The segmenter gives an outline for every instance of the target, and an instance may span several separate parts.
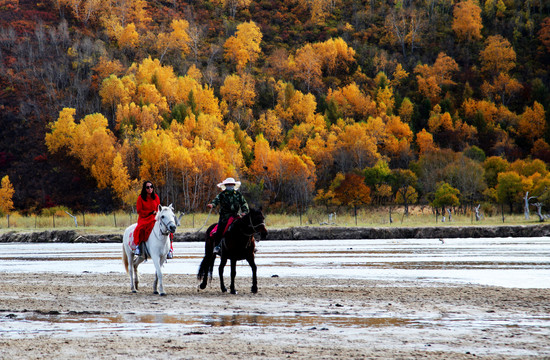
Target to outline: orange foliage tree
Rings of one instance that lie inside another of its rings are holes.
[[[539,38],[542,43],[546,48],[547,52],[550,52],[550,17],[546,17],[541,23],[541,27],[538,33]]]
[[[500,35],[495,35],[487,38],[485,48],[480,51],[480,58],[482,65],[482,69],[491,75],[496,76],[501,73],[506,73],[516,66],[516,54],[509,41]]]
[[[371,201],[371,190],[364,182],[364,177],[353,173],[346,173],[344,179],[340,182],[339,186],[335,187],[334,192],[335,196],[341,204],[348,206],[353,207],[354,211],[356,226],[357,224],[357,208],[369,204]]]
[[[444,53],[440,53],[437,58],[433,66],[429,66],[425,64],[417,65],[414,70],[417,75],[417,82],[419,90],[423,95],[430,99],[433,103],[437,103],[439,100],[442,86],[447,86],[456,84],[452,79],[453,74],[459,70],[458,65],[455,60],[448,56]]]
[[[270,148],[266,139],[261,134],[257,136],[254,147],[255,157],[250,166],[249,170],[249,174],[254,182],[263,184],[266,191],[266,196],[269,201],[273,203],[280,201],[286,201],[296,205],[299,209],[304,210],[304,206],[309,203],[313,196],[313,192],[316,179],[314,162],[307,156],[294,154],[288,150],[275,150]]]
[[[481,30],[483,27],[481,15],[481,9],[479,5],[472,0],[464,0],[455,5],[453,12],[453,18],[452,29],[460,40],[471,42],[472,41],[482,39]]]
[[[519,133],[523,136],[527,138],[531,141],[541,138],[545,132],[546,128],[546,124],[545,113],[544,107],[539,103],[535,101],[532,107],[526,107],[525,111],[521,116],[519,122]]]

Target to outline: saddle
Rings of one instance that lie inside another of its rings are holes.
[[[238,216],[231,216],[228,221],[223,231],[222,236],[229,230],[230,226],[234,221],[235,220],[239,218]],[[218,229],[217,229],[219,224],[216,224],[209,234],[210,237],[213,237],[216,233]]]

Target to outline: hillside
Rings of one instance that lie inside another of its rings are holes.
[[[451,2],[440,0],[423,1],[359,0],[203,1],[93,1],[61,0],[40,2],[1,0],[0,9],[0,177],[8,175],[15,188],[14,209],[29,213],[60,204],[77,211],[103,212],[132,205],[143,179],[153,180],[163,201],[189,211],[199,209],[216,194],[215,184],[230,175],[243,180],[243,191],[251,203],[269,206],[271,210],[303,211],[313,204],[329,207],[345,205],[431,203],[442,207],[500,202],[518,210],[526,190],[546,204],[550,153],[550,4],[544,1],[495,0]],[[434,203],[442,182],[457,190],[456,201]],[[511,173],[509,183],[497,175]]]

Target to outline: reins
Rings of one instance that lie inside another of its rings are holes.
[[[197,233],[202,230],[207,223],[210,216],[213,208],[210,208],[210,210],[206,219],[204,223],[195,233]]]

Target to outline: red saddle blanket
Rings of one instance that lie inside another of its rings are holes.
[[[238,218],[237,216],[233,216],[231,217],[230,217],[226,225],[222,235],[222,237],[224,233],[225,234],[229,227],[232,223],[232,222]],[[214,236],[214,234],[216,234],[218,226],[218,224],[216,224],[213,229],[212,229],[210,233],[210,237]]]

